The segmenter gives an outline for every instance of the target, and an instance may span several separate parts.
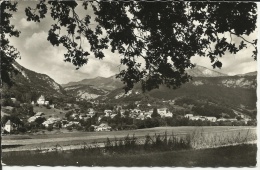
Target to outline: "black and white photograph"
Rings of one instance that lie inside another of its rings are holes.
[[[220,1],[129,1],[51,0],[29,1],[1,0],[1,30],[1,163],[2,169],[13,167],[34,167],[43,166],[64,168],[69,167],[181,167],[187,168],[198,167],[209,168],[226,167],[235,167],[257,168],[257,76],[257,65],[259,26],[260,3],[241,1],[228,2]]]

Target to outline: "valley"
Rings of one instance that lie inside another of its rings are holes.
[[[77,145],[80,146],[83,141],[90,143],[96,141],[103,141],[108,137],[123,137],[126,133],[133,134],[137,136],[144,136],[148,133],[162,133],[169,130],[179,134],[191,132],[192,126],[202,126],[215,132],[222,129],[230,129],[230,126],[235,126],[233,130],[238,130],[251,128],[256,125],[256,75],[252,73],[242,75],[230,76],[199,66],[193,70],[187,70],[189,74],[193,75],[193,79],[178,89],[170,89],[164,86],[147,92],[142,91],[141,84],[137,84],[132,90],[127,93],[123,90],[123,84],[114,76],[106,78],[100,77],[60,85],[48,76],[31,71],[23,67],[16,63],[15,67],[20,73],[12,77],[15,83],[12,87],[4,86],[3,91],[2,108],[1,112],[3,135],[3,146],[17,146],[3,151],[35,148],[39,143],[44,142],[43,147],[51,147],[57,144],[67,146]],[[23,140],[23,146],[18,146],[20,138]],[[9,120],[11,125],[9,129],[6,127]],[[51,138],[52,142],[48,142]]]

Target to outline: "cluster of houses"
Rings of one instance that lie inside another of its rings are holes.
[[[188,118],[190,119],[188,120],[196,120],[207,121],[214,122],[227,121],[234,122],[239,121],[235,118],[223,118],[223,117],[218,119],[215,117],[204,116],[189,114],[187,114],[183,117]],[[244,118],[240,120],[245,122],[245,123],[246,125],[248,121],[252,121],[251,120],[250,118]]]
[[[42,112],[38,112],[33,116],[27,119],[28,122],[31,123],[35,122],[38,118],[44,118],[45,120],[42,124],[43,126],[47,128],[51,126],[52,127],[64,128],[76,125],[76,126],[80,126],[80,120],[85,120],[85,121],[91,118],[95,115],[95,111],[93,108],[89,108],[86,113],[80,113],[80,109],[78,108],[72,107],[75,108],[72,114],[70,114],[69,119],[54,117],[50,117],[46,119],[45,118],[45,114]],[[151,109],[147,111],[140,110],[138,106],[137,104],[137,108],[133,109],[126,110],[124,109],[120,106],[118,106],[112,110],[104,110],[104,114],[99,116],[97,122],[101,124],[97,126],[93,125],[94,131],[111,131],[112,128],[106,123],[105,123],[101,121],[103,117],[109,117],[113,119],[119,112],[121,115],[121,117],[125,117],[127,112],[129,113],[129,117],[135,119],[144,120],[150,118],[152,118],[152,115],[155,109]],[[203,116],[190,114],[187,114],[183,117],[191,119],[192,120],[197,120],[214,122],[223,121],[229,121],[234,122],[238,120],[236,119],[221,118],[217,119],[216,117]],[[173,114],[166,107],[162,107],[157,109],[157,112],[162,118],[173,117]],[[45,100],[45,96],[41,95],[36,102],[37,104],[42,105],[48,105],[50,104],[49,101]],[[8,132],[11,132],[13,129],[12,121],[11,123],[9,119],[3,128]],[[245,117],[244,118],[242,114],[241,118],[241,120],[245,122],[246,125],[248,121],[252,119]],[[71,104],[67,104],[67,108],[71,108]],[[11,99],[15,102],[16,100],[15,98]],[[54,108],[54,105],[50,105],[52,107]],[[149,103],[147,106],[151,106]],[[174,103],[174,101],[170,102]],[[31,103],[34,104],[34,102]]]
[[[151,118],[152,112],[153,114],[153,109],[152,109],[148,111],[143,111],[139,109],[130,109],[129,112],[130,112],[129,117],[131,118],[143,120],[149,118]],[[158,114],[162,117],[171,117],[174,115],[166,108],[160,108],[158,109],[157,110]],[[114,118],[117,114],[115,113],[111,110],[104,110],[104,115],[105,113],[104,117],[109,117]],[[126,110],[122,109],[119,110],[119,111],[122,117],[126,116],[124,114]]]

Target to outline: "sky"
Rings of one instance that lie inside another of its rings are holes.
[[[53,47],[47,39],[49,27],[54,22],[49,15],[39,23],[31,22],[26,21],[26,18],[24,10],[27,6],[35,7],[35,2],[31,1],[23,1],[18,3],[18,10],[11,21],[21,33],[19,38],[13,37],[10,38],[10,43],[16,47],[20,53],[22,59],[16,59],[17,62],[26,68],[36,72],[46,74],[60,84],[63,84],[74,81],[79,81],[83,79],[93,78],[98,76],[105,77],[110,77],[120,72],[120,57],[118,53],[112,53],[109,49],[104,51],[105,57],[102,61],[91,56],[90,57],[87,65],[85,65],[78,70],[76,68],[72,63],[64,62],[64,57],[63,55],[66,51],[64,47]],[[241,51],[236,54],[232,54],[226,53],[220,60],[223,64],[222,69],[215,69],[215,70],[229,75],[242,74],[255,71],[257,70],[257,62],[252,59],[250,51],[253,49],[249,44],[248,48]],[[210,59],[206,57],[199,57],[195,56],[191,58],[192,63],[212,69],[212,63],[210,63]],[[256,31],[248,37],[248,40],[252,40],[260,34]],[[78,8],[76,12],[83,14],[84,10]]]

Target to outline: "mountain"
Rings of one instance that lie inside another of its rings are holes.
[[[192,69],[187,69],[186,71],[190,76],[195,77],[216,77],[227,76],[229,75],[225,74],[212,70],[202,66],[196,65],[198,66],[196,66]]]
[[[68,95],[73,96],[79,99],[87,99],[85,100],[91,99],[95,99],[99,97],[99,96],[103,96],[107,94],[108,94],[109,91],[104,89],[101,89],[95,86],[89,85],[80,84],[76,85],[73,85],[65,87],[64,88],[67,94]]]
[[[11,73],[9,73],[13,75],[12,78],[14,85],[10,87],[9,87],[5,84],[3,84],[3,95],[14,97],[18,98],[19,101],[26,102],[30,102],[31,100],[35,100],[38,96],[43,95],[47,97],[59,97],[64,95],[65,93],[64,89],[56,82],[51,78],[48,75],[35,72],[28,69],[27,69],[16,62],[13,65],[14,69],[18,71],[18,74]]]
[[[64,87],[79,85],[89,85],[94,86],[101,89],[108,90],[115,90],[115,89],[123,87],[123,83],[118,79],[117,80],[115,76],[113,76],[106,78],[102,77],[98,77],[90,79],[84,79],[78,82],[70,82],[66,84],[61,85]]]
[[[151,97],[151,98],[167,100],[171,100],[180,97],[186,96],[190,98],[195,98],[195,100],[207,99],[212,100],[219,103],[224,104],[228,103],[230,105],[240,106],[240,104],[253,108],[255,107],[256,97],[256,76],[247,76],[243,77],[239,76],[229,76],[225,74],[200,66],[196,66],[195,68],[187,70],[187,73],[193,77],[193,80],[181,86],[182,87],[174,90],[161,85],[159,89],[155,89],[149,92],[145,93]],[[91,79],[85,79],[81,81],[77,82],[73,82],[63,85],[67,93],[73,96],[83,99],[95,99],[108,101],[113,102],[124,102],[141,100],[144,96],[141,89],[142,89],[140,84],[136,84],[134,88],[126,94],[122,88],[123,84],[118,80],[114,76],[107,78],[99,77]]]
[[[124,91],[121,89],[117,89],[104,96],[108,102],[108,99],[114,103],[126,101],[134,101],[143,99],[147,95],[153,98],[163,100],[173,100],[177,98],[184,97],[190,98],[196,100],[207,100],[212,101],[221,105],[227,105],[231,107],[239,107],[242,105],[252,109],[256,108],[256,103],[257,99],[256,92],[257,82],[256,77],[252,76],[243,77],[235,76],[224,76],[220,77],[195,77],[189,82],[183,85],[177,89],[170,89],[167,87],[161,85],[159,89],[155,89],[144,94],[142,92],[140,85],[135,86],[128,94],[124,94]]]
[[[239,74],[235,76],[257,76],[257,71],[253,71],[255,72],[244,73],[246,74]]]

